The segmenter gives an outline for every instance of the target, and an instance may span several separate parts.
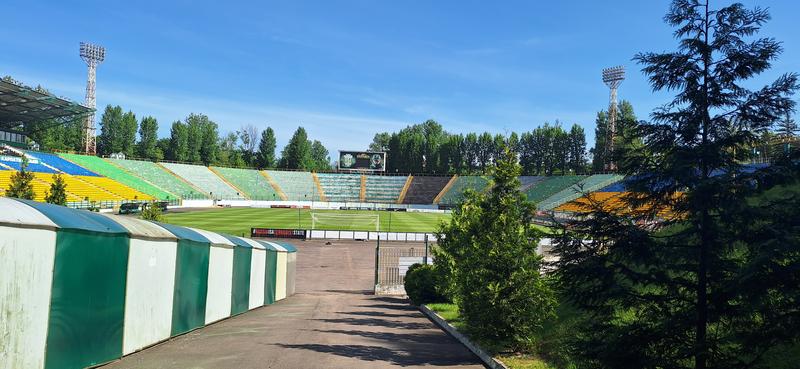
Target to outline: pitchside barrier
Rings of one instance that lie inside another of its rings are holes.
[[[251,228],[251,238],[274,238],[297,239],[326,239],[349,240],[375,240],[409,242],[425,242],[427,236],[427,240],[435,243],[438,239],[436,234],[429,233],[409,232],[360,231],[342,230],[314,230],[292,229]]]
[[[288,243],[259,241],[189,228],[79,210],[44,203],[0,197],[0,345],[0,369],[25,368],[41,369],[64,368],[80,368],[102,364],[211,323],[282,299],[293,294],[296,263],[296,249]]]

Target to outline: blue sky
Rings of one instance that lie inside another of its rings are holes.
[[[450,132],[489,131],[495,133],[528,131],[545,122],[578,123],[585,127],[592,145],[595,113],[607,105],[608,91],[599,78],[601,68],[622,64],[628,68],[628,77],[620,88],[619,97],[630,100],[642,119],[670,96],[652,93],[638,66],[630,60],[636,52],[673,50],[676,44],[662,18],[670,3],[666,0],[582,1],[315,1],[200,2],[196,1],[31,1],[5,0],[0,25],[0,75],[9,75],[29,85],[41,84],[58,95],[83,102],[87,68],[78,56],[78,42],[89,41],[106,46],[108,56],[97,72],[98,111],[108,103],[159,119],[161,136],[168,135],[170,123],[193,112],[206,114],[220,125],[221,134],[247,124],[275,128],[281,148],[299,124],[307,128],[312,139],[320,139],[332,153],[341,149],[365,149],[375,132],[392,131],[429,119],[436,119]],[[773,18],[761,34],[782,40],[785,51],[770,73],[752,83],[761,85],[782,72],[800,72],[800,28],[797,24],[800,2],[785,0],[747,1],[743,3],[770,8]]]

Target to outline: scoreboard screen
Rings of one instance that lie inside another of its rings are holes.
[[[371,152],[349,151],[339,151],[338,169],[343,170],[366,171],[385,171],[386,167],[386,152]]]

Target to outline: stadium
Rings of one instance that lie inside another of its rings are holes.
[[[794,368],[800,359],[800,130],[794,120],[800,73],[758,76],[775,66],[779,70],[793,63],[773,63],[784,52],[781,41],[757,36],[770,16],[767,9],[736,4],[714,9],[712,2],[674,0],[663,20],[675,29],[673,52],[638,51],[656,43],[649,25],[627,36],[640,42],[633,50],[622,42],[625,52],[634,54],[642,75],[629,76],[626,64],[603,68],[595,61],[622,60],[613,47],[556,58],[534,68],[514,62],[539,56],[539,47],[557,57],[564,47],[549,39],[518,39],[517,16],[464,3],[472,16],[440,8],[441,18],[471,17],[470,27],[443,23],[449,29],[467,32],[487,18],[511,35],[486,33],[491,47],[462,48],[461,42],[438,30],[408,42],[427,56],[372,63],[339,52],[377,40],[387,46],[396,35],[344,18],[331,21],[348,27],[367,27],[374,40],[311,22],[311,38],[266,33],[252,14],[231,14],[196,4],[243,40],[225,40],[212,56],[186,47],[218,41],[205,28],[202,33],[164,27],[154,34],[147,26],[164,20],[143,17],[142,34],[160,40],[138,60],[124,54],[106,61],[106,47],[81,41],[77,53],[88,69],[84,102],[58,96],[47,89],[75,95],[80,89],[61,70],[33,78],[39,63],[0,76],[0,369],[104,368]],[[166,69],[153,73],[183,89],[185,102],[155,96],[163,83],[156,77],[139,79],[150,57],[164,56]],[[384,23],[396,17],[417,20],[420,14],[367,6]],[[98,70],[109,68],[117,91],[97,89]],[[304,8],[326,18],[351,5]],[[587,106],[598,106],[593,127],[586,129]],[[597,44],[598,22],[580,36]],[[390,79],[371,85],[371,77],[416,80],[408,86]],[[205,19],[170,8],[174,19]],[[204,99],[185,92],[207,84]],[[652,108],[647,120],[634,112],[634,106]],[[633,25],[643,9],[625,9]],[[372,45],[370,57],[392,53]],[[295,20],[294,9],[271,9]],[[303,121],[287,136],[288,121]],[[584,3],[591,20],[601,13]],[[448,128],[428,116],[448,119]],[[583,69],[593,68],[591,85]]]

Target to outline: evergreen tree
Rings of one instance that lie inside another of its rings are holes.
[[[777,134],[786,139],[796,137],[796,134],[800,129],[795,121],[794,121],[789,113],[785,114],[785,118],[778,123],[778,127]]]
[[[262,131],[257,158],[258,166],[260,168],[273,168],[277,166],[275,155],[276,145],[276,138],[273,130],[271,127],[267,127],[264,131]]]
[[[541,234],[532,225],[535,208],[519,190],[520,182],[518,178],[521,169],[510,149],[504,147],[503,154],[492,169],[493,185],[487,194],[468,190],[465,199],[454,212],[449,222],[440,226],[439,246],[436,250],[435,268],[446,271],[462,316],[471,334],[500,346],[515,349],[531,349],[535,343],[534,339],[546,321],[554,317],[555,295],[540,273],[542,259],[536,252]]]
[[[800,236],[796,221],[800,216],[796,191],[778,191],[784,195],[769,196],[781,183],[797,184],[800,174],[796,158],[751,173],[739,164],[748,146],[795,105],[788,97],[799,88],[796,74],[781,75],[774,83],[752,92],[742,84],[768,69],[781,50],[779,43],[770,38],[750,39],[770,17],[764,9],[748,10],[738,3],[715,11],[697,0],[674,0],[665,20],[675,28],[681,45],[675,52],[636,55],[655,90],[677,91],[674,100],[652,113],[653,121],[637,127],[644,146],[633,151],[624,168],[631,179],[625,184],[631,192],[620,205],[592,203],[586,216],[566,224],[554,250],[560,259],[556,264],[564,295],[589,316],[576,331],[576,351],[589,367],[618,368],[768,368],[767,357],[781,355],[782,346],[796,344],[800,338],[796,320],[800,281],[797,240]],[[732,117],[740,117],[740,130],[731,130]]]
[[[159,152],[159,148],[157,144],[158,136],[158,124],[155,118],[149,116],[142,118],[139,129],[139,141],[137,145],[137,151],[136,155],[141,158],[145,158],[153,160],[157,160],[164,156]]]
[[[33,200],[36,196],[33,187],[32,183],[34,179],[34,174],[27,170],[29,162],[26,156],[22,156],[21,161],[20,169],[11,175],[9,186],[5,192],[5,196],[10,197]]]
[[[66,204],[66,184],[63,179],[62,174],[58,173],[53,175],[53,182],[52,182],[49,190],[46,195],[45,200],[48,204],[49,203],[65,206]]]
[[[306,131],[303,127],[299,127],[294,133],[289,142],[284,149],[282,153],[281,163],[283,168],[294,169],[309,169],[311,166],[311,148]]]

